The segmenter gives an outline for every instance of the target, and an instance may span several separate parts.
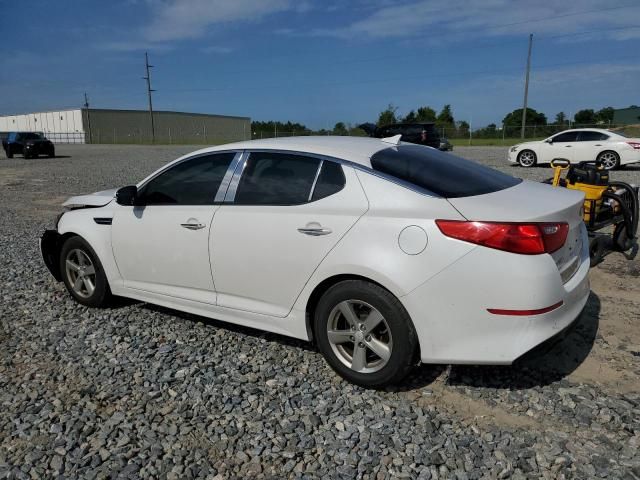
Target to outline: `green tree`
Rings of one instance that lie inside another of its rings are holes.
[[[397,116],[396,118],[397,107],[391,104],[389,104],[386,110],[382,111],[379,115],[377,126],[382,126],[397,123]]]
[[[567,123],[567,119],[566,114],[562,111],[556,114],[554,123],[558,125],[564,125]]]
[[[437,120],[438,124],[445,126],[453,126],[455,122],[452,112],[451,105],[447,104],[443,108],[439,114],[438,113]]]
[[[416,122],[436,122],[436,114],[435,110],[428,106],[424,106],[417,109]]]
[[[416,114],[414,110],[411,110],[402,120],[403,122],[408,123],[415,123],[417,120]]]
[[[614,107],[605,107],[595,112],[596,121],[599,123],[609,123],[613,121],[614,113]]]
[[[526,117],[526,124],[531,126],[536,125],[547,125],[547,119],[543,112],[538,112],[534,109],[530,108],[527,108]],[[503,120],[503,124],[510,127],[521,126],[522,122],[522,117],[523,109],[520,108],[513,111],[505,116]]]
[[[577,124],[587,125],[591,125],[596,123],[596,117],[595,113],[593,109],[584,109],[575,113],[574,118],[574,122]]]
[[[333,135],[339,135],[343,136],[349,134],[349,132],[347,128],[343,122],[337,122],[334,127],[333,130]]]

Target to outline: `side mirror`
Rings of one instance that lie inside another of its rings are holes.
[[[549,138],[551,139],[547,139],[546,138],[545,143],[553,144],[553,139]]]
[[[128,206],[132,206],[136,205],[137,193],[137,188],[134,184],[133,186],[126,186],[121,188],[117,190],[116,195],[116,201],[119,205]]]

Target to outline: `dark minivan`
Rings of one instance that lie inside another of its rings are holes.
[[[358,127],[362,129],[370,136],[376,138],[381,138],[392,137],[400,134],[402,141],[416,144],[429,146],[438,149],[440,148],[440,137],[435,127],[435,123],[399,123],[395,124],[391,124],[378,127],[372,124],[363,124]]]

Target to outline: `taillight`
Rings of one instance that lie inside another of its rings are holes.
[[[436,220],[437,225],[442,233],[449,237],[492,248],[515,253],[530,255],[555,252],[563,246],[566,240],[568,232],[568,224],[563,222],[543,223],[518,223],[471,221]]]
[[[636,150],[640,150],[640,142],[627,142],[632,148]]]

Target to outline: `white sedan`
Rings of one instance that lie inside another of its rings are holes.
[[[600,161],[606,170],[611,170],[626,165],[640,162],[640,139],[629,138],[620,132],[614,132],[602,129],[575,129],[561,132],[542,141],[534,141],[522,143],[514,146],[509,149],[507,158],[509,162],[519,164],[524,167],[532,167],[541,163],[549,163],[556,158],[568,159],[572,163],[578,163],[584,161]]]
[[[518,179],[467,160],[427,147],[399,142],[399,138],[296,137],[242,142],[203,149],[173,161],[134,186],[70,198],[54,229],[46,231],[40,242],[44,260],[56,280],[63,281],[72,297],[85,306],[100,307],[116,295],[315,342],[330,365],[345,378],[362,386],[377,387],[401,380],[416,362],[437,363],[507,364],[568,326],[578,317],[588,299],[589,256],[586,230],[581,215],[583,193]]]

